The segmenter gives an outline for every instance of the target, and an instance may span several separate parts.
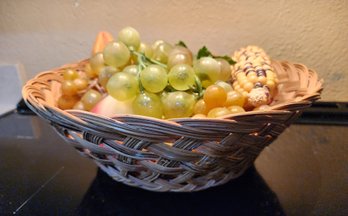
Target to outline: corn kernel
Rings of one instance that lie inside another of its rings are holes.
[[[274,89],[275,87],[275,82],[272,80],[267,80],[266,85],[267,86],[271,89]]]
[[[259,80],[258,79],[256,75],[252,75],[254,76],[249,76],[248,79],[250,82],[255,83]]]
[[[267,78],[264,76],[259,76],[258,78],[258,82],[262,83],[263,85],[266,84]]]
[[[245,82],[243,85],[243,89],[248,92],[252,90],[251,89],[255,86],[254,85],[253,83],[248,81],[249,82]]]
[[[269,70],[266,70],[266,74],[267,78],[273,78],[274,76],[274,75],[273,71]]]

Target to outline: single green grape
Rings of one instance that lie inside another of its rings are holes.
[[[181,64],[183,64],[192,65],[192,61],[188,56],[183,53],[178,53],[174,55],[169,57],[168,60],[168,61],[167,65],[169,69],[176,65]]]
[[[219,58],[217,59],[216,60],[220,66],[220,70],[218,76],[218,80],[225,81],[229,80],[231,77],[231,66],[225,59]]]
[[[170,52],[173,48],[174,47],[170,44],[166,42],[162,41],[156,41],[152,47],[153,47],[153,54],[152,59],[156,60],[157,61],[161,62],[165,64],[167,64],[168,60],[168,56]]]
[[[64,71],[63,76],[64,80],[73,80],[77,78],[78,78],[79,75],[78,74],[76,70],[70,69],[68,69]]]
[[[177,91],[175,92],[170,92],[164,95],[163,95],[161,99],[165,118],[177,118],[190,117],[193,113],[194,108],[195,104],[195,96],[186,92]]]
[[[166,42],[162,40],[157,40],[152,44],[151,48],[152,46],[152,50],[154,50],[161,44]]]
[[[98,91],[91,89],[90,89],[82,96],[81,101],[83,104],[84,109],[88,111],[92,109],[102,98],[102,96]]]
[[[104,49],[103,53],[104,57],[105,63],[110,66],[116,67],[116,68],[125,66],[128,63],[130,59],[130,52],[126,45],[124,43],[120,42],[109,42]]]
[[[105,89],[107,83],[110,78],[111,77],[116,73],[120,71],[116,68],[112,66],[104,66],[106,67],[102,68],[99,74],[98,80],[99,84],[103,86]]]
[[[126,27],[121,30],[118,35],[118,40],[122,42],[127,46],[130,48],[128,49],[138,50],[138,49],[140,45],[140,37],[139,32],[135,29],[131,27]]]
[[[167,85],[168,80],[167,73],[166,69],[158,65],[150,65],[140,72],[140,80],[143,87],[148,91],[153,93],[157,93],[162,91]]]
[[[192,54],[190,50],[184,47],[180,46],[175,46],[170,52],[168,56],[168,60],[167,65],[169,69],[178,64],[187,64],[192,66],[193,60]]]
[[[130,74],[134,76],[138,76],[139,72],[138,66],[136,65],[130,65],[126,66],[123,70],[123,72]]]
[[[194,67],[195,72],[202,82],[206,81],[209,83],[215,83],[218,79],[219,78],[220,66],[216,60],[211,57],[203,57],[201,58],[195,62]]]
[[[191,50],[188,49],[188,48],[181,46],[176,45],[171,51],[171,52],[169,53],[174,55],[178,53],[184,53],[184,54],[189,56],[189,59],[190,57],[193,61],[193,55],[191,51]]]
[[[153,51],[152,47],[145,43],[140,43],[140,45],[138,51],[139,52],[145,54],[146,57],[148,58],[152,58],[153,52]]]
[[[230,86],[232,85],[224,81],[217,81],[215,84],[223,88],[224,88],[225,92],[227,93],[233,90],[232,86]]]
[[[190,65],[184,64],[177,64],[179,65],[175,65],[170,71],[168,75],[168,79],[169,83],[174,89],[179,90],[187,90],[195,84],[195,73],[193,69]]]
[[[120,101],[123,101],[128,100],[135,97],[139,90],[138,89],[138,85],[137,81],[135,77],[129,74],[123,72],[120,72],[116,73],[111,77],[107,83],[106,87],[107,91],[111,96]]]
[[[141,93],[134,99],[132,106],[134,114],[152,117],[158,118],[162,118],[163,114],[161,101],[159,97],[155,94],[148,92],[145,91]]]
[[[100,71],[104,66],[104,58],[103,53],[99,52],[100,53],[97,53],[93,56],[91,57],[89,61],[90,63],[91,68],[94,73],[94,74],[98,75]]]

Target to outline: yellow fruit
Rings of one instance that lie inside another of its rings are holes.
[[[202,99],[201,99],[197,101],[194,107],[194,114],[202,114],[206,115],[207,114],[209,110],[208,110],[204,100]]]
[[[58,100],[58,106],[59,108],[64,110],[67,109],[72,109],[77,102],[79,101],[79,97],[75,96],[70,96],[62,95]]]
[[[226,101],[224,105],[227,107],[234,105],[243,107],[245,102],[245,97],[240,93],[236,91],[231,91],[227,93],[227,97]]]
[[[110,33],[105,31],[100,31],[102,32],[99,32],[96,38],[93,48],[92,52],[92,56],[99,52],[102,52],[104,49],[107,43],[113,41],[113,37]]]
[[[231,106],[227,108],[229,109],[228,110],[233,114],[238,113],[242,113],[246,111],[240,106]]]
[[[209,119],[210,118],[214,118],[219,117],[226,115],[231,114],[231,112],[228,108],[224,107],[218,107],[211,109],[208,114]]]

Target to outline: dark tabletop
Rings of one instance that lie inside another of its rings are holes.
[[[347,126],[292,125],[273,143],[262,152],[255,162],[255,166],[250,168],[243,176],[224,185],[199,192],[187,193],[165,193],[151,192],[136,188],[126,186],[113,180],[97,168],[91,159],[81,157],[71,146],[63,141],[52,129],[49,124],[34,116],[25,116],[12,113],[0,119],[0,215],[10,215],[14,214],[23,215],[348,215],[348,130]]]

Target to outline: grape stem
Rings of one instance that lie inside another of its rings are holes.
[[[138,67],[139,71],[140,71],[146,68],[146,65],[143,59],[143,55],[137,55],[138,65]]]
[[[194,89],[198,94],[198,98],[204,97],[203,96],[203,90],[201,82],[198,76],[196,74],[195,77],[195,89]]]
[[[139,72],[137,76],[138,76],[139,83],[138,81],[139,85],[139,91],[142,93],[144,93],[145,90],[143,85],[141,84],[140,79],[140,74]],[[140,67],[140,66],[139,65],[139,67]]]
[[[147,64],[156,64],[161,66],[167,69],[167,65],[164,64],[158,61],[146,57],[144,53],[138,52],[132,49],[130,51],[135,55],[137,56],[138,63],[138,67],[139,71],[141,71],[147,67]],[[201,98],[203,95],[203,90],[201,82],[197,75],[196,77],[195,75],[195,84],[194,88],[192,85],[191,89],[195,92],[198,93],[198,98]],[[144,91],[144,87],[142,85],[140,81],[139,84],[139,88],[142,93]],[[175,90],[170,86],[166,86],[167,90],[171,91]],[[138,79],[140,80],[140,72],[138,75]]]
[[[151,63],[152,64],[156,64],[161,66],[165,68],[167,68],[167,65],[164,64],[156,60],[151,59],[147,57],[146,57],[144,53],[137,52],[137,51],[132,50],[130,51],[138,57],[139,64],[143,66],[144,68],[146,67],[146,63],[145,62]]]
[[[145,63],[146,59],[144,58],[145,56],[144,54],[137,52],[132,49],[130,51],[134,53],[137,57],[138,63],[137,68],[138,66],[138,71],[139,71],[137,75],[138,81],[139,79],[138,85],[139,83],[139,89],[141,93],[143,93],[145,89],[144,88],[141,82],[140,81],[140,72],[144,69],[146,68],[146,64]]]

